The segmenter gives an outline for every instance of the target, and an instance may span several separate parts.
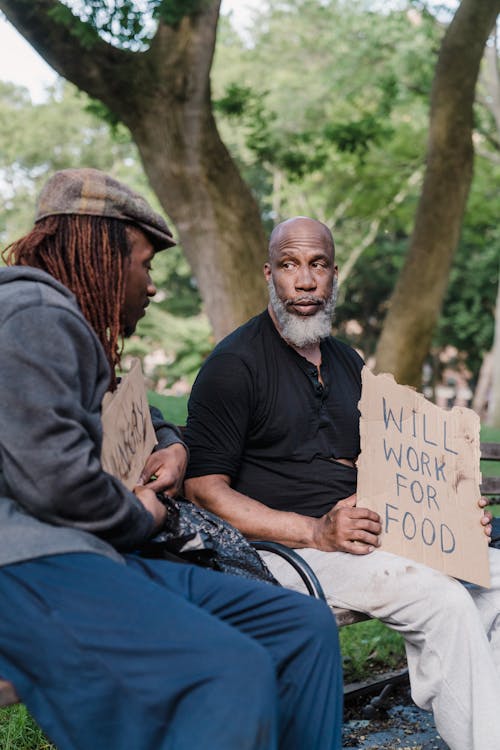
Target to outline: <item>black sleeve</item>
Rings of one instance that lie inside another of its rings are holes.
[[[188,416],[185,438],[191,453],[186,478],[190,478],[212,474],[224,474],[234,478],[238,472],[244,448],[252,410],[252,377],[246,366],[237,355],[223,353],[214,357],[210,357],[202,368],[194,384],[188,404]]]

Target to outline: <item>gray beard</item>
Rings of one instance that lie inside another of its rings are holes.
[[[331,327],[336,305],[338,284],[336,278],[334,278],[331,295],[318,310],[314,315],[302,317],[288,311],[286,303],[279,298],[272,278],[267,281],[271,306],[278,322],[281,334],[286,341],[296,348],[301,348],[315,344],[328,337],[331,333]],[[318,298],[313,295],[302,295],[305,297],[317,300]]]

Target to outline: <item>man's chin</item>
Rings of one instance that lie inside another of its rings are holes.
[[[133,326],[129,325],[128,326],[124,326],[122,330],[122,336],[125,338],[129,338],[134,334],[136,329],[136,325]]]
[[[313,317],[317,314],[323,310],[323,306],[318,305],[314,304],[314,305],[301,306],[297,306],[291,305],[287,307],[287,311],[292,314],[300,318],[308,318]]]

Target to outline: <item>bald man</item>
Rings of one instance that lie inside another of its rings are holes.
[[[378,549],[381,524],[378,514],[356,505],[356,461],[359,451],[359,412],[362,360],[354,350],[330,335],[338,275],[332,234],[324,224],[306,217],[297,217],[279,224],[271,234],[268,260],[264,267],[270,298],[268,309],[226,337],[214,350],[200,372],[190,398],[186,439],[191,453],[185,488],[190,498],[231,522],[250,538],[272,540],[300,550],[318,576],[330,604],[370,613],[404,635],[413,697],[418,706],[433,711],[439,732],[452,750],[498,750],[500,746],[500,679],[495,663],[500,666],[500,579],[499,550],[491,550],[492,589],[466,589],[458,582],[431,569]],[[296,588],[292,569],[280,559],[264,553],[268,564],[282,584]],[[485,531],[490,520],[484,515]]]

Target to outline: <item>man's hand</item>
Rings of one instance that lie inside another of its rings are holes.
[[[483,527],[484,532],[489,542],[491,542],[492,527],[491,523],[492,519],[492,515],[490,511],[484,511],[481,519],[481,523]],[[489,503],[488,497],[481,497],[478,502],[479,508],[485,508]]]
[[[178,443],[174,443],[166,448],[153,452],[149,457],[140,476],[139,483],[145,487],[156,492],[163,492],[173,497],[179,493],[181,489],[187,465],[188,456],[186,450],[182,444]]]
[[[152,514],[155,522],[155,531],[158,532],[164,524],[167,513],[167,509],[158,499],[154,491],[142,486],[136,486],[133,491],[145,509]]]
[[[314,534],[314,542],[313,546],[324,551],[339,551],[362,555],[373,551],[379,544],[379,536],[382,529],[379,515],[370,509],[356,507],[356,496],[355,494],[338,502],[327,514],[316,520],[317,524]]]

